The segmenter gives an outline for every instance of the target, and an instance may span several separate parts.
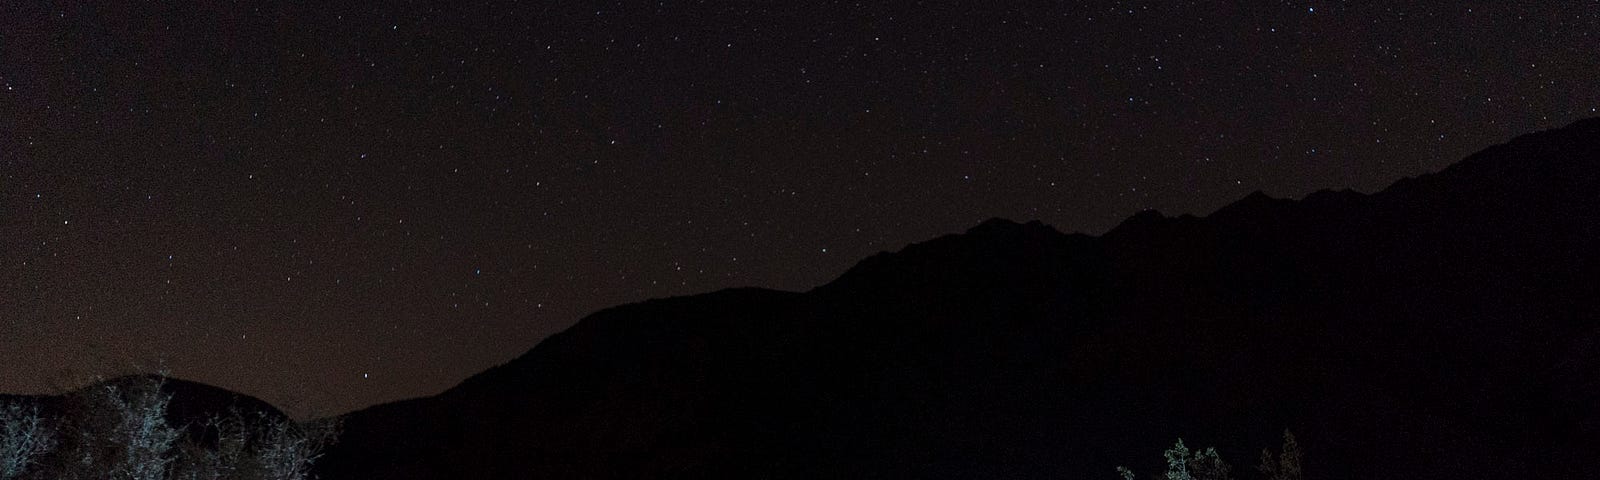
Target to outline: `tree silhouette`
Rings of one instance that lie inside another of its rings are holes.
[[[1283,434],[1284,442],[1281,448],[1281,453],[1275,457],[1268,448],[1262,450],[1260,463],[1257,467],[1258,471],[1262,472],[1268,480],[1301,480],[1301,453],[1294,435],[1286,428]]]
[[[1222,459],[1214,447],[1192,452],[1179,437],[1174,446],[1164,451],[1163,456],[1166,463],[1166,471],[1161,478],[1165,480],[1236,480],[1232,476],[1232,467]],[[1286,429],[1284,433],[1284,444],[1280,455],[1275,456],[1267,449],[1263,449],[1261,466],[1256,467],[1270,480],[1301,480],[1300,460],[1301,454],[1293,435]],[[1134,480],[1135,475],[1133,471],[1123,466],[1119,466],[1115,469],[1121,480]]]

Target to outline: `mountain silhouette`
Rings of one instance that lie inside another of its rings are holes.
[[[489,369],[436,396],[383,404],[345,415],[345,435],[317,465],[322,478],[1113,478],[1116,465],[1159,472],[1160,450],[1180,436],[1192,445],[1213,445],[1248,479],[1261,447],[1274,446],[1285,427],[1299,436],[1307,478],[1577,478],[1594,476],[1593,457],[1600,449],[1600,166],[1600,118],[1496,145],[1434,174],[1399,181],[1381,192],[1321,191],[1293,201],[1256,192],[1205,217],[1141,212],[1100,237],[1062,233],[1040,223],[991,219],[970,230],[869,257],[830,283],[802,293],[743,288],[620,306],[595,313],[508,363]]]

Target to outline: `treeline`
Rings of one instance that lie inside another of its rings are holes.
[[[297,423],[275,412],[243,412],[235,409],[181,425],[171,424],[168,409],[173,395],[164,392],[165,376],[143,376],[120,382],[102,382],[66,396],[60,405],[47,410],[37,403],[17,401],[0,402],[0,480],[64,479],[175,480],[297,480],[308,478],[310,467],[337,435],[338,423],[331,421]]]
[[[1179,438],[1173,447],[1163,452],[1167,472],[1156,478],[1163,480],[1236,480],[1231,465],[1222,460],[1214,448],[1192,451]],[[1256,470],[1264,480],[1302,480],[1301,467],[1301,451],[1293,434],[1287,428],[1283,434],[1283,443],[1278,453],[1263,448]],[[1134,471],[1118,465],[1116,471],[1121,480],[1135,480]]]

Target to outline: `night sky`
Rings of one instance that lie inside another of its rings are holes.
[[[436,393],[487,367],[509,360],[592,311],[622,303],[744,285],[803,291],[827,281],[867,255],[972,226],[991,216],[1041,220],[1065,232],[1101,233],[1140,209],[1203,215],[1254,190],[1295,198],[1324,187],[1374,191],[1401,177],[1437,170],[1482,147],[1593,115],[1600,103],[1600,2],[1261,2],[1257,9],[1226,2],[1070,2],[1026,9],[1001,2],[469,2],[394,2],[356,8],[189,2],[95,2],[97,7],[14,0],[0,10],[0,392],[42,392],[135,363],[167,365],[176,376],[250,393],[301,413],[336,413],[368,404]]]

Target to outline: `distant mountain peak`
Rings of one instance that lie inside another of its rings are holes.
[[[986,234],[998,232],[1005,232],[1010,233],[1027,231],[1044,232],[1060,232],[1038,220],[1031,220],[1025,223],[1019,223],[1010,219],[999,217],[993,217],[967,229],[966,234]]]
[[[1520,175],[1561,174],[1575,169],[1594,170],[1595,163],[1600,162],[1600,117],[1577,120],[1563,127],[1520,135],[1507,142],[1483,149],[1440,171],[1438,175],[1478,175],[1492,177],[1481,179],[1486,181],[1510,174]],[[1557,155],[1560,151],[1568,155]]]
[[[1025,239],[1035,242],[1051,242],[1059,240],[1069,236],[1038,220],[1031,220],[1025,223],[1020,223],[1007,219],[995,217],[970,228],[961,234],[940,237],[925,244],[939,244],[951,242],[995,241],[1010,242]]]
[[[1206,217],[1212,221],[1227,221],[1242,218],[1252,218],[1266,214],[1275,207],[1294,204],[1294,200],[1271,197],[1260,190],[1255,190],[1244,197],[1221,208]]]
[[[1243,202],[1248,201],[1253,202],[1270,201],[1275,199],[1264,193],[1264,191],[1258,189],[1253,191],[1242,198],[1239,202]]]
[[[1144,209],[1127,218],[1102,236],[1112,238],[1125,235],[1134,232],[1144,231],[1167,222],[1169,218],[1158,210],[1154,209]]]
[[[977,225],[968,229],[968,232],[979,230],[992,229],[999,229],[1016,228],[1022,226],[1017,222],[1008,218],[998,217],[993,217],[981,222]]]
[[[865,259],[833,282],[804,293],[737,291],[641,303],[597,312],[518,359],[435,397],[378,406],[346,416],[347,435],[320,465],[324,478],[958,477],[1067,477],[1108,469],[1144,445],[1172,435],[1211,436],[1236,452],[1269,444],[1287,425],[1319,456],[1318,473],[1328,478],[1580,478],[1591,470],[1599,384],[1592,373],[1600,298],[1600,202],[1596,202],[1600,119],[1589,119],[1489,148],[1439,173],[1423,175],[1370,195],[1345,190],[1313,193],[1303,200],[1279,199],[1257,190],[1203,218],[1140,211],[1101,237],[1063,234],[1042,223],[993,218],[970,228]]]

